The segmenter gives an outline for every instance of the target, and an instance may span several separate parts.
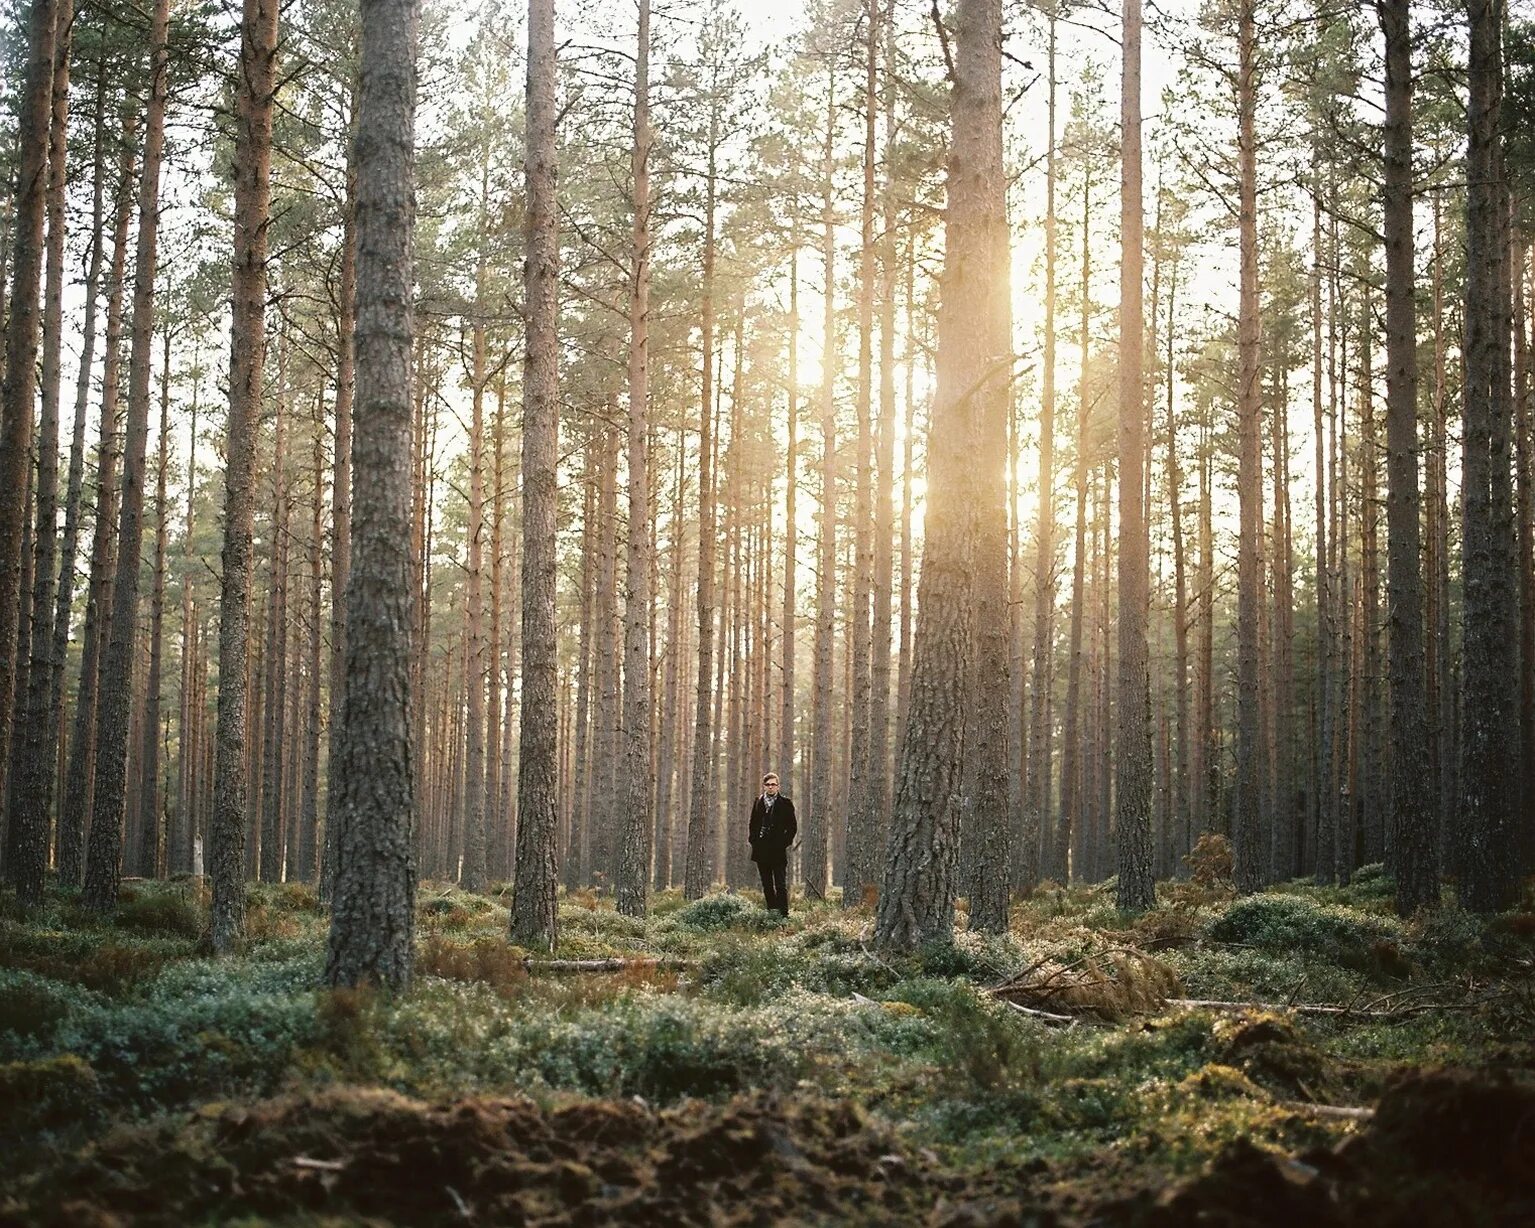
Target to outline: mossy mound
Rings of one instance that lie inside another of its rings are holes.
[[[760,1222],[910,1223],[958,1183],[905,1152],[896,1139],[852,1105],[808,1097],[789,1100],[755,1097],[716,1106],[695,1103],[660,1113],[637,1101],[576,1101],[546,1109],[526,1099],[470,1099],[431,1105],[383,1090],[340,1090],[243,1106],[214,1106],[156,1126],[118,1132],[31,1183],[0,1217],[10,1224],[179,1223],[215,1221],[237,1214],[281,1221],[314,1216],[424,1225],[490,1222],[554,1225],[595,1223],[713,1225],[729,1212]]]

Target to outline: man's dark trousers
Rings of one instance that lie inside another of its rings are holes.
[[[775,909],[787,918],[789,912],[786,879],[786,865],[781,862],[770,864],[759,862],[758,867],[765,899],[765,907],[771,910]]]

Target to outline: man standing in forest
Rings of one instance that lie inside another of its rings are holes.
[[[749,826],[749,840],[752,860],[757,863],[763,887],[766,908],[775,909],[787,918],[789,910],[786,880],[787,851],[797,834],[797,820],[792,799],[779,793],[779,778],[775,772],[763,776],[763,792],[754,803]]]

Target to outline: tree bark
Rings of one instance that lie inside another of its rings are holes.
[[[1000,473],[988,479],[973,473],[979,444],[1005,420],[1011,373],[1008,321],[1007,236],[1001,138],[1001,0],[960,0],[956,13],[955,67],[951,97],[952,142],[947,171],[948,201],[935,397],[928,453],[929,478],[925,559],[920,581],[911,702],[879,906],[876,943],[886,951],[910,950],[924,943],[953,941],[956,791],[961,773],[964,714],[972,657],[975,590],[1006,593],[1005,517]],[[1006,689],[994,714],[977,721],[984,738],[993,727],[1001,742],[989,756],[982,745],[981,787],[998,772],[1006,777]],[[1003,524],[1003,548],[998,551],[995,530],[976,542],[976,515]],[[1006,676],[1005,617],[993,632]],[[997,869],[1004,888],[1009,878],[1005,856]]]
[[[525,257],[524,290],[527,327],[524,365],[522,651],[516,874],[510,932],[512,940],[526,947],[552,950],[556,939],[558,662],[555,619],[556,535],[558,488],[558,291],[559,257],[555,192],[556,58],[553,0],[530,0],[528,33]]]
[[[372,982],[401,988],[411,980],[416,868],[414,844],[415,766],[411,753],[410,592],[412,260],[415,211],[414,140],[419,0],[363,0],[357,155],[358,174],[357,407],[354,458],[356,469],[354,557],[347,595],[346,691],[342,719],[336,878],[324,983],[335,986]]]

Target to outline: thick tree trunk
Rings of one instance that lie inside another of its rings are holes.
[[[402,987],[411,977],[416,870],[412,829],[415,812],[415,774],[411,751],[409,536],[411,493],[412,240],[414,225],[414,129],[419,0],[363,0],[357,155],[358,199],[357,374],[355,556],[348,589],[346,694],[342,720],[336,879],[324,982],[333,986],[370,982]]]
[[[137,247],[135,264],[128,407],[111,624],[105,649],[98,722],[98,759],[82,903],[92,912],[107,913],[115,909],[121,863],[133,656],[136,638],[153,329],[158,226],[159,190],[169,73],[169,0],[155,0],[150,27],[151,62],[150,97],[146,115],[142,178],[139,186]]]
[[[1465,311],[1465,394],[1463,438],[1464,652],[1460,802],[1463,850],[1461,904],[1476,911],[1491,912],[1508,907],[1517,896],[1519,860],[1513,821],[1518,790],[1511,731],[1517,721],[1517,627],[1510,463],[1511,418],[1509,356],[1510,326],[1506,197],[1501,130],[1503,73],[1501,45],[1505,0],[1469,0],[1470,35],[1467,176],[1467,269]]]
[[[553,950],[556,934],[558,658],[555,615],[558,434],[558,240],[555,189],[556,60],[553,0],[530,0],[528,40],[525,257],[524,285],[527,337],[524,364],[522,650],[516,873],[510,933],[514,943]]]
[[[17,681],[9,770],[0,779],[0,799],[6,799],[5,778],[9,778],[7,868],[24,908],[40,901],[48,850],[49,814],[56,771],[56,723],[51,702],[59,669],[54,623],[59,447],[68,101],[73,0],[63,0],[57,6],[49,105],[46,211],[47,218],[46,279],[43,304],[41,414],[36,437],[36,516],[33,534],[31,610],[28,644],[17,634],[17,656],[29,652],[24,693]],[[5,746],[0,728],[0,749]]]
[[[1001,0],[960,0],[956,15],[956,54],[951,106],[953,133],[947,176],[946,244],[939,329],[938,377],[929,447],[925,561],[921,576],[911,701],[879,905],[876,941],[885,950],[910,950],[925,942],[953,940],[956,790],[960,783],[966,685],[971,672],[975,591],[1006,594],[1005,519],[1001,477],[977,478],[974,462],[981,444],[1005,419],[1011,372],[1008,320],[1007,236],[1001,138]],[[1001,702],[976,725],[985,737],[993,728],[1001,743],[988,756],[983,743],[980,781],[1006,777],[1006,689],[999,686]],[[977,521],[1004,526],[1000,551],[995,529],[976,542]],[[1005,617],[993,634],[1006,675]],[[1009,878],[1005,856],[997,869],[1004,889]],[[1005,806],[994,817],[1006,826]]]
[[[23,591],[24,551],[29,506],[26,495],[32,451],[39,333],[39,297],[44,261],[44,224],[47,207],[49,143],[58,0],[33,0],[27,27],[27,59],[20,106],[12,258],[13,277],[6,324],[6,351],[3,390],[0,394],[0,799],[5,796],[5,778],[22,655],[29,647],[21,637]],[[40,899],[42,873],[27,869],[22,901],[30,905]],[[10,871],[19,888],[22,884],[13,860]]]

